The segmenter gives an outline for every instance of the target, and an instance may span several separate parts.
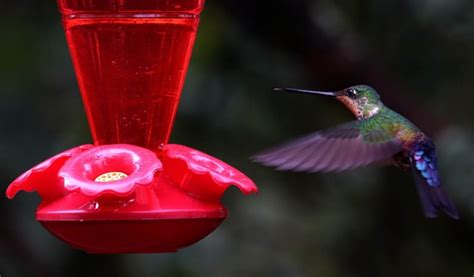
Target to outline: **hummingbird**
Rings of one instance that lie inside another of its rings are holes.
[[[262,152],[254,156],[253,160],[267,166],[274,167],[278,170],[286,170],[306,172],[324,172],[348,170],[372,164],[392,164],[406,171],[411,171],[425,216],[429,218],[437,217],[440,210],[456,220],[459,216],[455,206],[441,185],[438,169],[435,146],[432,140],[411,122],[407,119],[384,105],[375,89],[366,85],[357,85],[333,92],[317,91],[292,88],[274,88],[275,91],[329,96],[335,98],[344,104],[355,116],[356,120],[325,130],[315,132],[297,139]]]

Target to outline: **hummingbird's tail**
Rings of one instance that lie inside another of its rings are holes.
[[[425,141],[417,145],[410,155],[412,172],[415,179],[417,189],[424,212],[426,217],[432,218],[437,217],[439,209],[441,210],[454,219],[459,219],[459,215],[455,206],[441,185],[440,182],[438,173],[436,156],[433,143],[430,141]]]
[[[446,214],[455,219],[459,219],[459,216],[457,210],[447,194],[441,186],[435,187],[430,186],[423,180],[419,176],[415,176],[417,189],[424,212],[426,217],[433,218],[438,216],[438,210],[443,210]]]

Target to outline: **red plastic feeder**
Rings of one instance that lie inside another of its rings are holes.
[[[94,253],[172,252],[196,242],[212,232],[227,216],[227,209],[219,202],[228,185],[235,185],[245,194],[255,193],[257,189],[254,183],[238,170],[211,156],[182,145],[167,144],[189,61],[203,1],[199,0],[59,0],[58,4],[63,17],[63,23],[85,106],[95,145],[83,145],[63,152],[41,163],[18,177],[7,189],[7,196],[12,199],[19,190],[37,191],[42,200],[36,214],[37,219],[52,233],[74,247]]]

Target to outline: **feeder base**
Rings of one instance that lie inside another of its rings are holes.
[[[163,163],[157,155],[149,150],[132,145],[118,144],[112,145],[93,146],[89,145],[73,148],[49,159],[23,174],[8,187],[7,195],[11,198],[20,190],[37,191],[43,200],[36,211],[36,219],[52,234],[74,247],[90,253],[152,253],[175,252],[200,240],[215,230],[228,215],[227,210],[220,202],[222,195],[230,185],[235,185],[245,194],[255,193],[257,189],[254,183],[242,173],[219,160],[196,150],[181,145],[166,145],[161,156]]]
[[[39,221],[49,232],[76,248],[90,253],[99,254],[140,253],[162,253],[175,252],[179,249],[190,245],[204,238],[219,226],[225,218],[195,218],[191,219],[168,219],[146,220],[110,220],[98,221],[94,220],[86,221]]]

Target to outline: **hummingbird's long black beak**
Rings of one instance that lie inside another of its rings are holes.
[[[300,89],[292,88],[275,88],[272,90],[277,91],[282,91],[299,93],[306,94],[314,94],[330,96],[337,96],[338,94],[334,92],[329,92],[317,91]]]

